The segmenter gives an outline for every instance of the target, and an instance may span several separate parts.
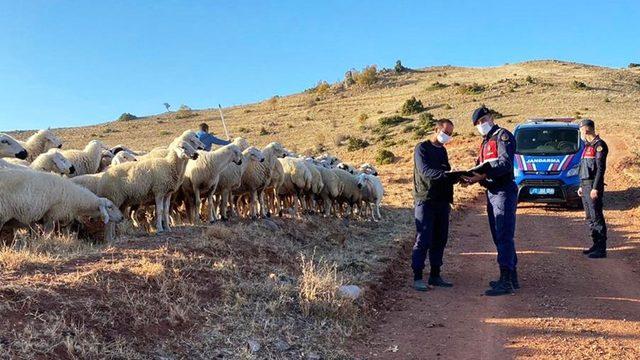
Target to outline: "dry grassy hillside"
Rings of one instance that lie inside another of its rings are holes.
[[[344,358],[343,340],[359,330],[387,267],[412,238],[412,150],[417,140],[425,137],[424,112],[455,121],[457,135],[449,150],[455,168],[471,165],[480,139],[469,122],[470,112],[483,103],[503,115],[497,122],[511,128],[529,116],[561,116],[592,117],[603,133],[627,142],[631,151],[623,171],[638,173],[640,129],[640,69],[613,69],[555,61],[538,61],[488,68],[431,67],[399,74],[384,72],[372,86],[321,86],[305,93],[269,99],[260,103],[223,109],[231,135],[244,137],[257,146],[278,140],[292,150],[310,154],[330,152],[351,163],[373,162],[382,148],[396,154],[392,164],[378,166],[386,187],[382,224],[311,217],[303,219],[276,219],[275,226],[262,222],[235,222],[229,225],[178,228],[174,233],[157,237],[133,232],[112,244],[84,245],[69,239],[36,240],[25,237],[0,252],[0,350],[17,356],[100,357],[127,358],[161,357],[222,358]],[[67,147],[80,148],[96,137],[110,145],[124,144],[140,151],[167,144],[185,129],[206,121],[218,135],[223,133],[217,109],[181,111],[87,127],[55,130]],[[368,295],[354,303],[335,296],[335,287],[342,282],[366,287]],[[413,96],[427,108],[422,114],[401,115],[402,104]],[[479,193],[477,187],[458,190],[456,200],[459,206]],[[370,144],[362,149],[352,149],[362,139]],[[31,132],[20,132],[15,137],[26,138]],[[405,120],[382,120],[399,115]]]

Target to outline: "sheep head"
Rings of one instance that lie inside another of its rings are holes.
[[[58,170],[57,173],[64,174],[75,174],[75,167],[63,154],[59,152],[57,148],[54,148],[49,150],[45,155],[50,156],[52,161]]]
[[[232,152],[232,160],[236,165],[240,165],[242,164],[243,156],[242,150],[237,145],[233,144],[230,144],[226,146],[228,146]]]
[[[44,151],[48,150],[52,148],[62,148],[62,142],[52,131],[48,130],[40,130],[37,135],[37,136],[42,138],[43,148]]]
[[[273,142],[269,144],[263,149],[263,153],[270,153],[277,158],[284,158],[289,154],[286,150],[280,143],[276,142]]]
[[[104,223],[107,224],[111,222],[117,223],[123,220],[123,215],[119,209],[107,198],[99,198],[99,208],[100,214]]]
[[[364,173],[362,173],[357,176],[357,186],[360,190],[369,184],[371,184],[371,180],[369,177],[373,175],[371,175]]]
[[[10,136],[6,134],[0,134],[0,157],[15,157],[23,160],[28,157],[28,153],[15,139]]]
[[[344,170],[348,172],[353,175],[356,175],[356,169],[350,165],[349,165],[345,163],[339,163],[337,166],[337,168]]]
[[[265,158],[265,157],[261,150],[255,147],[251,146],[244,150],[243,155],[247,157],[250,161],[263,162],[264,162]]]
[[[205,146],[204,145],[199,139],[194,131],[190,130],[185,130],[182,135],[181,135],[173,141],[178,143],[182,141],[189,143],[189,145],[195,149],[200,150],[204,150]]]
[[[378,176],[378,173],[374,166],[369,163],[364,163],[360,166],[359,170],[364,173],[375,176]]]
[[[121,164],[126,162],[130,162],[137,161],[137,158],[131,153],[125,150],[123,150],[114,155],[111,161],[111,164],[114,165]]]
[[[186,141],[179,141],[176,145],[171,147],[171,150],[175,151],[176,155],[180,158],[186,160],[190,159],[193,160],[198,160],[199,155],[196,149],[190,145],[190,143]]]
[[[236,145],[242,150],[246,150],[250,146],[248,142],[245,138],[239,137],[237,137],[233,139],[232,143]]]

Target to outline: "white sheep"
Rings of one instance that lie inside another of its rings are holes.
[[[239,195],[249,195],[250,215],[253,218],[257,217],[257,211],[258,201],[260,201],[260,211],[262,216],[267,216],[264,200],[263,193],[266,188],[271,182],[271,175],[277,159],[285,156],[286,152],[284,148],[280,143],[272,142],[266,146],[261,150],[265,158],[264,162],[251,162],[242,176],[242,181],[241,185],[237,191]],[[242,197],[238,196],[238,205]]]
[[[132,153],[128,151],[122,151],[116,152],[112,159],[110,165],[116,165],[121,164],[127,162],[137,161],[137,160],[136,156]]]
[[[241,166],[243,157],[242,152],[238,146],[234,144],[230,144],[211,151],[199,151],[199,156],[197,160],[189,161],[186,168],[184,178],[181,189],[181,194],[184,198],[188,213],[192,223],[200,223],[200,217],[197,213],[202,211],[201,206],[201,197],[206,195],[208,203],[208,221],[211,223],[215,222],[214,211],[213,196],[219,181],[220,175],[231,162]]]
[[[97,194],[98,190],[98,185],[101,178],[104,173],[97,173],[95,174],[88,174],[74,177],[69,179],[74,183],[83,187],[89,190],[95,194]]]
[[[338,209],[341,215],[343,215],[343,204],[346,203],[350,206],[350,211],[349,215],[353,215],[355,206],[356,207],[360,208],[361,198],[362,200],[362,194],[358,186],[358,181],[356,176],[340,168],[336,168],[332,170],[338,177],[343,188],[342,191],[336,200],[338,205]]]
[[[29,155],[27,150],[23,146],[22,144],[12,137],[4,133],[0,133],[0,158],[4,158],[6,157],[10,158],[27,159]]]
[[[311,181],[310,188],[307,192],[306,198],[308,211],[313,212],[316,207],[316,197],[320,197],[321,192],[324,187],[323,177],[318,169],[314,164],[312,158],[303,160],[310,172],[312,177]]]
[[[109,149],[99,140],[92,140],[87,144],[83,150],[62,150],[62,154],[75,166],[75,173],[69,177],[98,173],[103,153],[104,151]]]
[[[21,169],[31,169],[39,171],[70,175],[75,172],[75,168],[71,162],[56,148],[51,148],[46,152],[41,154],[30,163],[25,160],[13,159],[8,159],[5,163],[16,165],[14,168]],[[3,167],[1,163],[0,167]],[[3,166],[8,167],[10,166]]]
[[[307,205],[304,200],[304,194],[312,188],[313,175],[306,163],[305,159],[290,157],[287,156],[278,160],[282,166],[284,174],[283,182],[278,193],[287,208],[293,206],[294,213],[298,213],[298,204],[305,212],[307,209]]]
[[[62,141],[50,130],[39,130],[25,141],[19,143],[25,148],[28,153],[27,161],[32,162],[37,156],[47,151],[52,148],[62,148]]]
[[[204,150],[204,145],[199,139],[194,131],[190,130],[185,130],[181,135],[174,139],[172,143],[168,146],[164,146],[155,148],[145,154],[138,157],[139,160],[145,158],[162,158],[166,157],[169,151],[169,147],[183,141],[188,143],[197,150]]]
[[[187,141],[174,142],[168,149],[168,154],[163,158],[147,158],[134,162],[129,162],[118,165],[112,166],[103,173],[98,182],[97,191],[98,195],[106,197],[113,201],[115,205],[123,211],[130,206],[135,207],[150,204],[155,204],[156,228],[158,233],[170,231],[169,222],[169,216],[171,195],[181,186],[188,161],[191,159],[195,160],[199,157],[197,152]],[[198,139],[196,146],[203,145]]]
[[[360,172],[354,167],[346,163],[342,162],[338,164],[337,164],[336,168],[344,170],[353,175],[358,175]]]
[[[228,220],[228,209],[230,205],[234,205],[231,199],[233,192],[241,186],[242,176],[251,162],[264,162],[265,158],[261,150],[252,146],[247,148],[242,152],[243,158],[242,163],[239,165],[232,163],[225,168],[220,175],[215,193],[219,199],[219,206],[213,208],[219,208],[220,217],[224,220]]]
[[[372,164],[368,163],[364,163],[360,165],[359,169],[360,173],[364,173],[375,176],[378,176],[378,172],[377,170]]]
[[[330,215],[333,202],[343,192],[344,188],[344,184],[340,180],[333,170],[329,169],[322,165],[313,164],[321,174],[323,183],[324,185],[319,195],[322,200],[323,204],[324,215],[325,217]]]
[[[373,204],[374,209],[371,212],[372,219],[376,222],[381,220],[380,207],[384,194],[384,190],[380,179],[376,176],[364,173],[357,176],[357,185],[360,190],[361,188],[362,200],[366,204],[365,209]],[[362,216],[366,216],[365,211]]]
[[[123,217],[121,213],[110,200],[98,197],[89,191],[73,183],[67,179],[53,174],[33,171],[13,170],[1,170],[0,175],[0,230],[8,220],[15,220],[27,226],[39,221],[43,221],[47,230],[53,230],[54,223],[66,224],[73,220],[80,220],[86,217],[97,218],[101,217],[105,224],[111,224],[121,221]]]

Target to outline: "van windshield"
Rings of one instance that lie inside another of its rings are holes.
[[[532,128],[530,129],[518,129],[516,137],[516,153],[524,155],[563,155],[576,153],[580,146],[579,133],[578,129],[562,128]]]

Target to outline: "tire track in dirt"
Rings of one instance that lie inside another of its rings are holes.
[[[436,289],[422,294],[410,289],[411,275],[408,252],[405,256],[406,266],[395,273],[391,281],[398,285],[389,288],[381,305],[383,309],[367,334],[351,347],[357,359],[508,359],[518,357],[549,358],[640,358],[640,274],[627,260],[638,255],[638,244],[615,224],[609,228],[609,258],[595,260],[587,259],[580,251],[590,243],[581,211],[570,211],[559,208],[523,204],[518,210],[516,241],[519,257],[519,271],[523,288],[516,295],[493,298],[482,296],[488,282],[497,276],[496,254],[488,229],[483,196],[452,220],[450,243],[446,254],[443,275],[455,283],[453,289]],[[605,206],[625,209],[636,205],[608,203],[605,197]],[[625,186],[619,186],[613,173],[614,188],[625,192]],[[625,202],[625,196],[616,196],[613,202]],[[614,164],[619,158],[614,151],[610,163]],[[624,147],[614,142],[612,148]]]

